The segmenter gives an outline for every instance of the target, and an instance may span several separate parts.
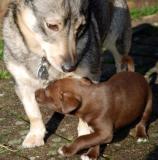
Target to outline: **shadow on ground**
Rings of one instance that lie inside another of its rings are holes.
[[[158,146],[156,146],[154,150],[147,156],[146,160],[157,160],[158,158]]]

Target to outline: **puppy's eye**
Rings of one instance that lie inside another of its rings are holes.
[[[46,23],[48,28],[56,32],[60,31],[59,30],[59,26],[56,24],[52,24]]]

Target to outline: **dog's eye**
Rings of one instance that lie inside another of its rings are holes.
[[[77,36],[80,37],[83,33],[86,25],[85,24],[81,24],[77,30]]]
[[[47,23],[47,27],[52,30],[57,32],[58,30],[59,32],[59,26],[56,24],[51,24]]]

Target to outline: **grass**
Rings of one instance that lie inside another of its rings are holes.
[[[10,79],[11,77],[10,73],[8,71],[4,70],[0,70],[0,77],[1,81],[3,79]]]
[[[3,42],[4,41],[0,40],[0,60],[2,60],[3,56]]]
[[[131,13],[132,20],[140,19],[141,17],[146,16],[152,15],[158,13],[158,5],[156,5],[154,6],[141,8],[131,9],[130,13]]]
[[[11,76],[9,72],[3,69],[4,70],[0,69],[0,79],[9,79]],[[3,58],[3,42],[4,41],[0,40],[0,60],[4,59]]]

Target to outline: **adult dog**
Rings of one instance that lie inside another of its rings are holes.
[[[46,131],[38,105],[35,100],[34,92],[39,88],[44,87],[46,81],[58,79],[71,74],[78,77],[87,77],[93,81],[99,81],[101,72],[101,59],[102,47],[103,47],[112,52],[115,60],[118,72],[120,68],[121,53],[128,54],[130,46],[131,32],[129,13],[127,5],[125,0],[12,0],[7,13],[4,19],[3,32],[5,45],[4,50],[4,59],[7,67],[13,76],[16,82],[16,92],[23,104],[30,121],[30,130],[23,143],[23,146],[28,148],[43,145],[44,143],[43,139]],[[80,121],[79,126],[79,135],[89,133],[87,126],[84,122]]]

